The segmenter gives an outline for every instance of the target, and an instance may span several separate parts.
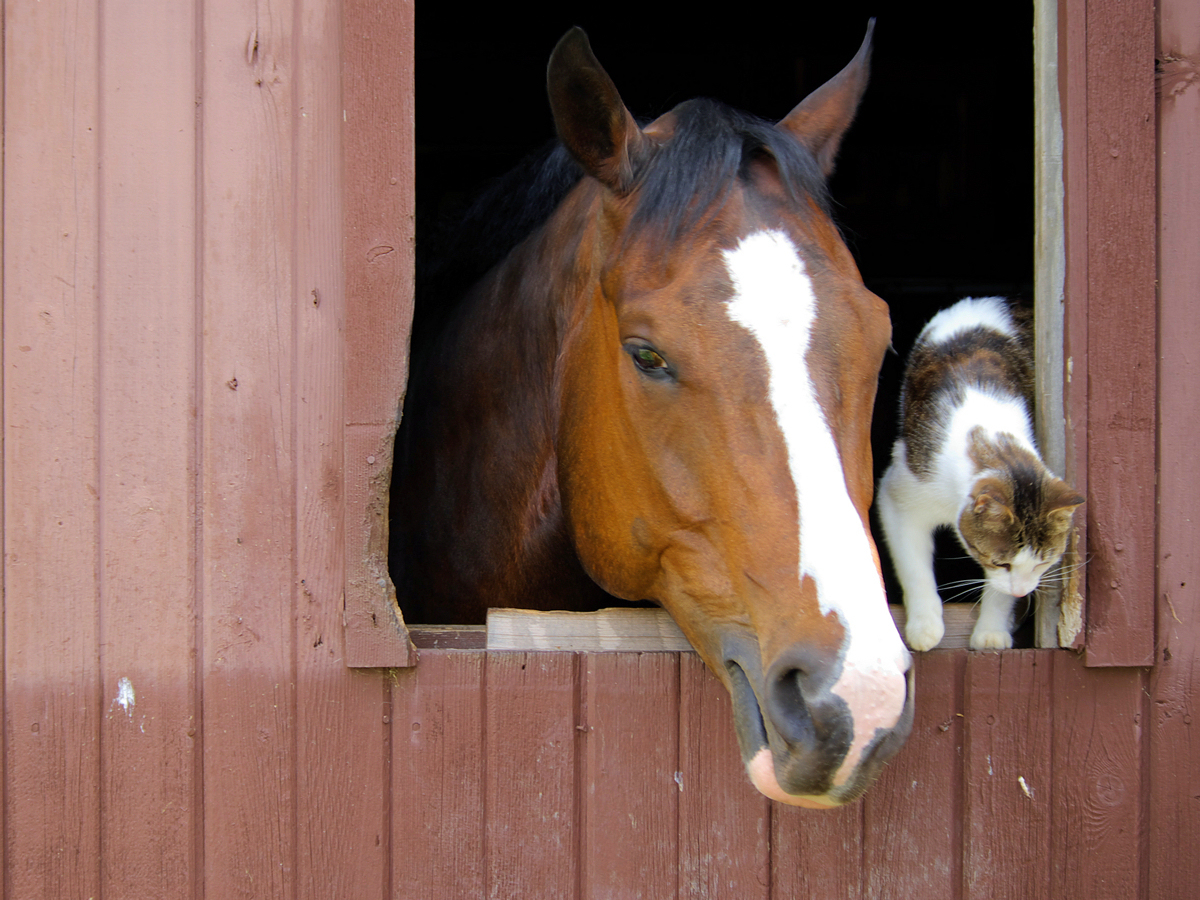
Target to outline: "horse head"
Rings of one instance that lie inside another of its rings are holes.
[[[824,184],[867,82],[871,32],[850,64],[775,125],[706,101],[692,101],[639,128],[578,28],[561,39],[548,65],[548,88],[559,138],[588,176],[559,209],[560,222],[573,217],[571,273],[562,277],[564,334],[556,368],[557,477],[564,518],[580,561],[590,578],[616,597],[654,600],[667,609],[730,695],[741,752],[751,781],[767,796],[796,805],[834,806],[859,797],[906,738],[912,719],[911,660],[890,617],[867,517],[873,490],[869,426],[878,374],[891,331],[886,305],[866,289],[829,213]]]

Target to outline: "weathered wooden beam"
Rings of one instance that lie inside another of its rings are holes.
[[[665,610],[653,608],[610,608],[594,612],[540,611],[513,609],[492,609],[488,612],[486,648],[491,650],[636,651],[691,651],[691,646]],[[946,633],[938,649],[965,649],[975,619],[974,604],[945,604]],[[889,609],[899,629],[903,630],[906,619],[903,606],[891,605]]]

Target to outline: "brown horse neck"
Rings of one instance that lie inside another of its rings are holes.
[[[393,490],[393,558],[403,560],[402,571],[393,572],[407,616],[448,623],[481,624],[489,607],[594,608],[607,596],[588,578],[577,560],[563,517],[557,482],[556,438],[558,418],[557,363],[564,334],[571,326],[579,283],[580,245],[589,240],[589,225],[561,226],[538,229],[467,295],[462,313],[414,368],[407,399]],[[570,207],[566,221],[595,222]],[[563,207],[581,202],[573,195]],[[564,219],[562,208],[550,220]]]

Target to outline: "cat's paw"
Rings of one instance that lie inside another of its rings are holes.
[[[911,615],[906,622],[905,635],[909,647],[918,651],[925,651],[933,649],[941,641],[944,634],[944,624],[940,616]]]
[[[995,630],[981,629],[977,627],[972,633],[968,643],[972,650],[997,650],[1010,649],[1013,644],[1012,634],[1005,630]]]

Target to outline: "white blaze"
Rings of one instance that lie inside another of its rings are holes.
[[[728,306],[729,316],[756,337],[767,361],[770,399],[784,440],[798,504],[799,576],[814,579],[822,615],[835,611],[847,635],[842,675],[831,690],[847,703],[855,719],[854,741],[834,782],[841,785],[851,775],[877,728],[892,729],[903,711],[909,658],[892,620],[867,534],[849,495],[839,454],[806,365],[818,303],[802,259],[789,238],[778,230],[750,234],[724,256],[735,294]]]

